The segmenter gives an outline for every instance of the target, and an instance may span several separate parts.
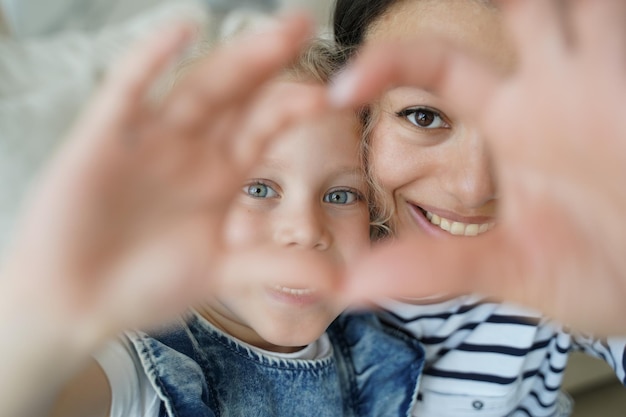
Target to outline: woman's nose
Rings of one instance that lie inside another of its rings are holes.
[[[446,168],[447,174],[443,176],[444,188],[457,199],[463,207],[472,208],[479,208],[496,198],[497,193],[491,158],[485,140],[476,132],[469,133],[465,140],[461,141],[455,151],[454,158]]]
[[[325,250],[329,248],[332,242],[332,236],[328,229],[324,214],[321,209],[316,209],[309,207],[307,208],[293,209],[288,212],[281,213],[275,232],[275,239],[278,244],[286,246],[320,250]]]

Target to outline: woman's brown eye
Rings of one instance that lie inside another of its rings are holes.
[[[419,128],[432,129],[449,128],[450,126],[438,112],[426,108],[417,107],[405,109],[397,113],[398,116],[404,118],[411,123]]]
[[[415,122],[419,125],[423,127],[427,127],[431,125],[435,119],[435,115],[431,112],[427,111],[419,111],[415,113]]]

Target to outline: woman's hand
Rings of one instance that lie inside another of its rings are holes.
[[[443,292],[478,292],[540,309],[548,315],[578,329],[601,334],[626,334],[626,255],[626,223],[623,219],[626,207],[626,37],[622,18],[626,15],[626,2],[615,0],[530,1],[512,0],[500,2],[516,48],[518,64],[513,74],[498,76],[492,67],[449,44],[427,40],[388,45],[371,45],[362,52],[352,70],[341,76],[333,93],[335,101],[342,105],[369,101],[390,84],[414,84],[431,88],[454,105],[463,116],[475,122],[488,139],[492,151],[500,198],[498,225],[493,231],[475,238],[451,238],[445,241],[408,239],[385,246],[353,269],[348,292],[357,297],[387,295],[411,297]]]
[[[309,115],[324,107],[324,91],[303,93],[284,90],[283,97],[266,97],[262,85],[295,57],[313,29],[308,18],[293,16],[271,28],[214,49],[207,58],[195,65],[161,101],[147,99],[156,80],[186,45],[191,31],[183,25],[174,25],[136,46],[112,73],[34,189],[3,264],[0,288],[2,322],[10,327],[35,326],[30,329],[50,345],[54,341],[87,353],[105,338],[124,328],[159,323],[205,297],[222,252],[221,227],[228,206],[239,189],[246,173],[275,132],[302,115]],[[263,119],[249,120],[249,113],[259,114],[258,106],[271,106]]]

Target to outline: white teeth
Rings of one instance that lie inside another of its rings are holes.
[[[480,224],[468,224],[443,218],[433,213],[426,211],[426,217],[433,225],[437,225],[443,230],[450,232],[453,235],[472,236],[476,236],[492,229],[496,225],[493,222]]]
[[[450,233],[454,235],[464,235],[466,226],[464,223],[457,222],[453,222],[450,229]]]
[[[474,236],[478,235],[479,231],[479,226],[476,224],[470,224],[466,226],[465,229],[464,235],[469,236]]]
[[[286,287],[278,285],[275,285],[274,288],[277,291],[292,295],[299,296],[303,296],[310,295],[316,292],[316,290],[314,289],[306,288],[298,289]]]
[[[441,218],[437,215],[427,212],[428,215],[429,213],[431,217],[428,219],[430,220],[432,224],[436,225],[440,225],[441,221]]]

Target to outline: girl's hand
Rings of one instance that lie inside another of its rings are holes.
[[[353,297],[388,295],[416,297],[443,292],[478,292],[534,307],[575,328],[601,334],[626,334],[626,257],[624,253],[626,246],[626,119],[626,34],[622,20],[626,13],[626,3],[618,0],[527,1],[510,0],[500,2],[515,44],[518,62],[515,73],[503,77],[495,74],[493,68],[450,45],[432,40],[412,41],[405,44],[372,45],[361,54],[352,69],[338,80],[334,98],[340,104],[357,104],[373,98],[391,83],[423,85],[438,92],[484,131],[492,150],[500,193],[499,223],[493,231],[475,238],[451,238],[445,241],[406,240],[388,245],[353,268],[349,290]]]

